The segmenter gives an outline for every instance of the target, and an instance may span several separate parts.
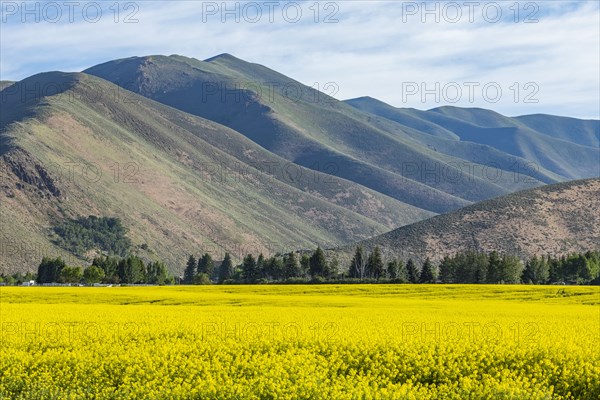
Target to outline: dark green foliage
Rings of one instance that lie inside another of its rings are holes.
[[[310,258],[309,265],[309,271],[312,278],[318,278],[316,277],[327,278],[331,278],[332,274],[327,263],[323,250],[319,247],[317,248]]]
[[[349,270],[349,278],[363,279],[366,275],[367,257],[365,257],[363,249],[361,246],[357,246]]]
[[[298,261],[294,252],[291,252],[285,256],[283,260],[284,268],[284,274],[283,279],[289,279],[297,277],[303,277],[303,272]]]
[[[229,253],[226,253],[222,262],[219,268],[218,279],[219,283],[222,283],[228,280],[232,279],[234,272],[233,262]]]
[[[184,275],[183,282],[187,284],[192,284],[193,282],[194,277],[196,274],[196,260],[194,256],[190,255],[187,262],[186,267],[184,271]]]
[[[413,260],[409,259],[406,265],[407,274],[408,282],[411,283],[418,283],[419,279],[419,272]]]
[[[419,279],[419,283],[435,283],[436,276],[435,269],[429,258],[427,258],[422,267]]]
[[[121,283],[137,284],[146,282],[146,271],[145,266],[142,260],[138,257],[134,255],[131,255],[126,258],[120,260],[118,264],[118,275]]]
[[[258,271],[256,259],[249,253],[244,259],[241,268],[242,279],[247,283],[255,283],[259,279],[260,275],[259,271]]]
[[[38,283],[52,283],[59,282],[60,274],[63,268],[67,267],[66,266],[65,262],[59,257],[55,259],[44,257],[38,267],[37,280]]]
[[[198,285],[208,285],[212,283],[212,282],[208,274],[204,273],[200,273],[196,275],[195,275],[193,280],[193,284]]]
[[[130,239],[126,237],[127,231],[118,218],[114,218],[90,216],[66,220],[59,225],[53,228],[58,237],[56,244],[78,255],[83,255],[88,251],[94,249],[98,249],[105,253],[113,255],[125,256],[129,251],[131,244]]]
[[[377,245],[369,256],[367,262],[367,276],[371,278],[378,279],[384,276],[385,273],[383,260],[381,254],[380,249]]]
[[[256,266],[257,274],[255,280],[257,281],[261,279],[266,278],[267,270],[267,264],[264,256],[261,252],[258,257],[256,261]]]
[[[272,257],[265,261],[265,271],[262,275],[273,281],[279,281],[284,280],[286,276],[284,268],[284,263],[282,257]]]
[[[211,256],[207,253],[205,253],[198,261],[197,273],[199,274],[202,273],[207,275],[211,278],[214,273],[215,266]]]
[[[104,277],[103,282],[112,284],[117,283],[120,281],[118,273],[118,269],[119,259],[116,257],[101,256],[93,259],[92,266],[96,266],[101,268],[104,272]]]
[[[95,265],[91,265],[91,266],[85,269],[83,273],[83,278],[86,284],[93,284],[102,282],[105,276],[104,270],[100,267]]]
[[[398,262],[397,260],[393,260],[389,262],[388,263],[386,273],[387,278],[394,280],[398,278],[399,272],[399,267]]]
[[[538,258],[536,255],[527,262],[522,276],[522,282],[532,284],[544,284],[548,282],[549,276],[549,265],[545,257]]]
[[[307,254],[303,254],[300,261],[300,264],[303,276],[308,277],[310,273],[310,256]]]
[[[442,283],[456,283],[455,275],[456,267],[454,263],[454,259],[447,256],[445,256],[439,266],[439,278]]]
[[[69,283],[73,284],[80,283],[83,276],[81,267],[72,267],[66,266],[62,268],[59,274],[58,281],[60,283]]]
[[[146,283],[151,284],[160,285],[164,285],[172,283],[172,277],[169,276],[166,265],[161,261],[155,261],[149,263],[146,268],[147,274],[146,279]]]

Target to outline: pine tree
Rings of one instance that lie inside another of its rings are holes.
[[[166,266],[163,262],[159,261],[155,261],[148,264],[146,268],[147,270],[147,277],[146,281],[148,284],[163,285],[167,284],[170,281]]]
[[[502,279],[501,273],[502,265],[502,261],[497,251],[493,251],[489,253],[488,260],[488,264],[487,283],[499,283]]]
[[[434,267],[429,258],[427,258],[424,263],[422,267],[421,273],[419,278],[419,282],[422,283],[435,283],[435,271]]]
[[[219,268],[219,283],[222,283],[232,278],[233,274],[233,265],[231,257],[229,253],[225,253],[224,259]]]
[[[440,264],[439,269],[439,278],[442,283],[455,283],[455,264],[453,260],[449,256],[445,256]]]
[[[409,259],[406,266],[408,278],[409,283],[418,283],[419,279],[419,273],[412,259]]]
[[[247,283],[255,283],[258,279],[258,273],[256,260],[252,254],[248,254],[244,259],[242,265],[242,276],[243,280]]]
[[[366,269],[367,260],[363,253],[363,248],[357,245],[356,250],[349,269],[349,274],[351,278],[363,279],[365,275]]]
[[[214,262],[211,256],[207,253],[205,253],[198,261],[197,272],[198,274],[202,273],[208,275],[206,276],[212,277],[214,273],[214,267],[215,269]]]
[[[120,282],[133,284],[140,283],[144,283],[146,280],[146,268],[142,260],[138,257],[134,255],[131,255],[126,258],[121,260],[118,265],[118,273]]]
[[[312,278],[321,277],[328,277],[327,264],[324,253],[320,247],[318,247],[310,258],[309,265],[309,271]]]
[[[300,263],[301,268],[303,277],[309,277],[310,275],[310,256],[307,254],[303,254],[301,258]]]
[[[302,277],[302,272],[298,261],[296,257],[294,252],[291,252],[284,257],[284,278],[286,279],[298,277]]]
[[[263,254],[262,253],[258,256],[256,265],[257,271],[257,275],[256,280],[263,278],[267,276],[268,264]]]
[[[369,255],[367,263],[367,275],[372,278],[378,279],[383,276],[384,272],[384,265],[379,247],[375,245],[373,252]]]
[[[387,278],[391,280],[396,280],[398,277],[399,272],[399,268],[398,261],[397,260],[393,260],[388,262],[386,273]]]
[[[398,269],[397,282],[402,283],[409,283],[407,267],[403,260],[400,259],[397,261],[398,265]]]
[[[188,259],[184,273],[184,277],[183,279],[184,283],[188,284],[192,284],[193,282],[194,277],[196,274],[196,260],[194,256],[190,255]]]

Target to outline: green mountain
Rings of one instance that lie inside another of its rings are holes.
[[[591,250],[600,250],[600,178],[565,182],[519,192],[484,201],[447,214],[436,216],[358,243],[369,250],[379,245],[385,257],[401,257],[405,260],[411,258],[422,263],[427,256],[437,262],[445,256],[469,250],[490,252],[494,250],[504,253],[516,255],[524,259],[536,255],[552,254],[556,256]],[[347,266],[356,245],[349,245],[329,252],[336,255]]]
[[[509,118],[488,110],[445,107],[432,110],[398,109],[369,97],[342,102],[266,67],[223,54],[204,61],[180,56],[146,56],[110,61],[76,74],[54,72],[39,74],[16,83],[2,83],[0,126],[0,242],[0,272],[34,269],[42,255],[57,254],[80,262],[96,253],[73,255],[58,247],[52,228],[65,219],[91,215],[120,218],[137,253],[147,258],[160,257],[179,273],[188,254],[209,251],[217,260],[228,250],[237,259],[250,252],[256,254],[320,246],[332,248],[367,239],[415,222],[513,192],[572,179],[599,176],[599,122],[543,115]]]
[[[236,131],[213,122],[183,112],[122,89],[105,80],[87,74],[51,72],[32,76],[1,91],[2,111],[0,118],[0,181],[1,242],[0,273],[34,269],[43,255],[61,255],[78,264],[83,255],[72,255],[56,246],[51,228],[64,219],[90,215],[118,217],[129,230],[129,236],[142,256],[164,258],[174,270],[181,270],[188,254],[209,251],[217,258],[227,251],[238,259],[248,252],[270,252],[314,246],[318,243],[343,243],[382,233],[396,226],[423,219],[433,213],[403,203],[355,183],[294,165],[259,146]]]
[[[474,143],[486,145],[507,154],[533,162],[540,175],[536,176],[546,183],[550,183],[552,179],[564,180],[596,177],[600,175],[600,120],[586,120],[546,115],[532,115],[510,118],[489,110],[473,108],[441,107],[426,111],[396,108],[375,99],[365,97],[346,101],[347,103],[359,109],[426,133],[436,138],[426,137],[427,143],[438,142],[448,139],[463,143]]]
[[[100,64],[85,71],[113,82],[122,87],[178,109],[225,125],[239,132],[266,149],[292,162],[355,182],[405,203],[437,213],[454,210],[474,202],[522,189],[560,181],[566,178],[542,167],[538,169],[529,167],[530,160],[520,155],[499,150],[489,145],[459,141],[454,133],[442,127],[435,127],[447,140],[438,140],[415,126],[408,126],[387,118],[383,118],[332,98],[266,67],[241,60],[226,54],[203,61],[179,56],[160,56],[134,57]]]

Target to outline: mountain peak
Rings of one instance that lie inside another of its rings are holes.
[[[206,62],[210,62],[219,60],[232,61],[244,61],[228,53],[222,53],[204,60]]]

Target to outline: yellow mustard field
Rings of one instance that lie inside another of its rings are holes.
[[[214,286],[75,288],[0,287],[1,349],[0,398],[20,399],[600,399],[600,289],[591,287],[443,285],[273,285],[265,286]]]

